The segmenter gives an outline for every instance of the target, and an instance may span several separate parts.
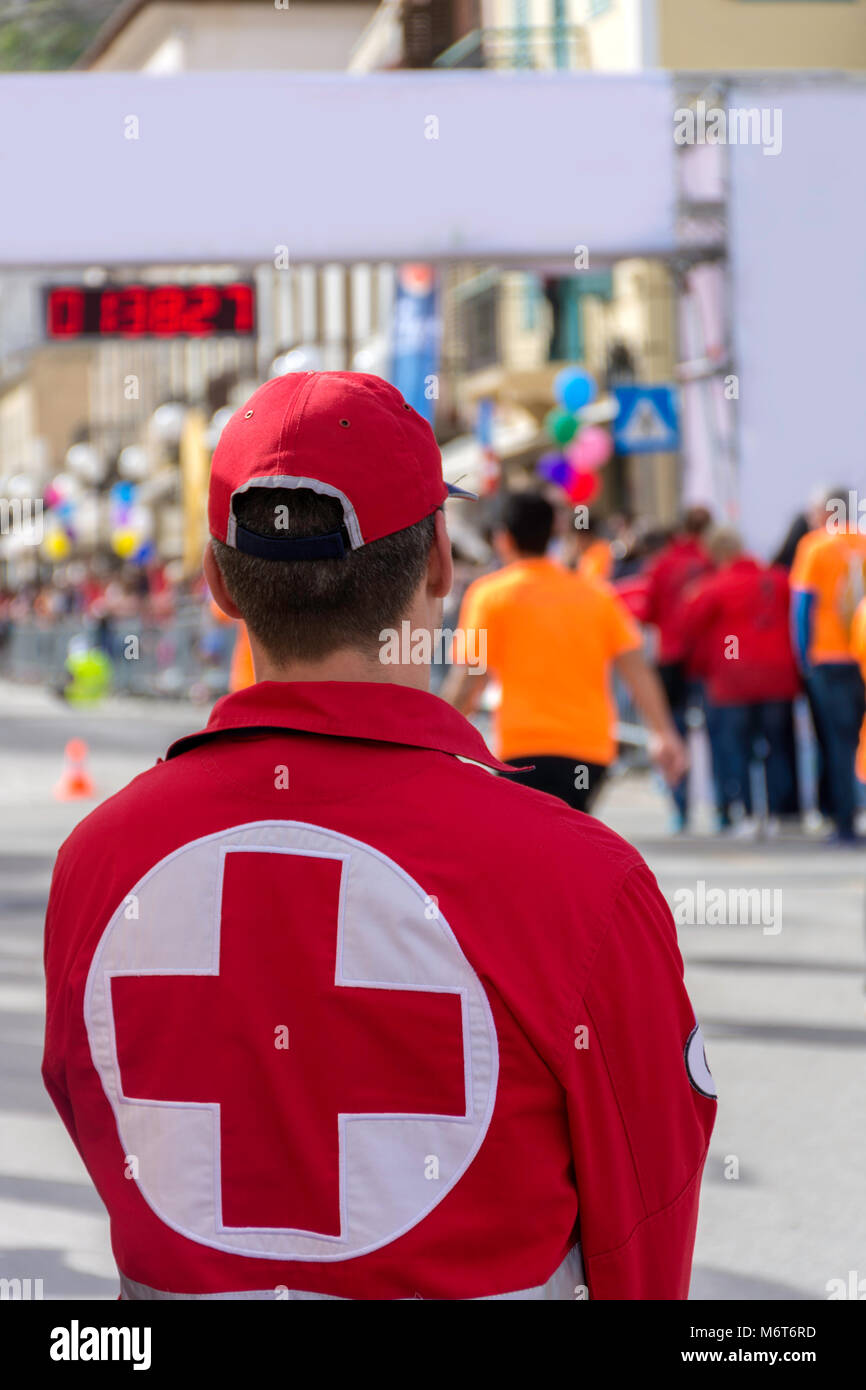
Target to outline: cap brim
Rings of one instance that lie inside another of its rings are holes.
[[[479,500],[477,494],[461,488],[455,484],[445,483],[449,496],[470,500]]]

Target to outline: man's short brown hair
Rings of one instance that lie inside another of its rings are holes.
[[[424,575],[434,534],[433,514],[410,527],[351,550],[342,558],[284,561],[253,557],[212,538],[211,544],[227,590],[250,629],[274,662],[315,661],[348,646],[375,655],[382,630],[397,627]],[[309,537],[337,532],[344,522],[340,500],[307,489],[253,488],[234,497],[233,510],[239,524],[260,535],[284,538]]]

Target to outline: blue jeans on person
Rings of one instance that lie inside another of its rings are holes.
[[[732,807],[738,807],[746,814],[751,814],[753,809],[750,775],[751,763],[760,760],[764,762],[768,813],[772,816],[789,815],[798,803],[793,725],[792,702],[788,700],[769,700],[745,704],[713,705],[708,713],[708,728],[711,732],[711,747],[717,796],[723,821],[729,818]]]
[[[854,835],[854,818],[857,802],[854,767],[860,727],[864,712],[864,683],[857,665],[850,663],[834,662],[814,665],[809,672],[810,687],[816,700],[824,736],[832,816],[840,839],[851,839]]]

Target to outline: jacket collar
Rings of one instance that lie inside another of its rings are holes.
[[[264,681],[217,700],[205,729],[175,741],[167,750],[166,759],[173,758],[205,742],[243,730],[286,730],[436,750],[475,762],[500,772],[512,773],[518,770],[495,759],[473,725],[437,695],[405,686],[383,682],[288,682]]]

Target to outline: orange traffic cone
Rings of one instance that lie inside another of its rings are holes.
[[[95,795],[95,787],[85,765],[88,752],[87,744],[82,739],[72,739],[66,744],[64,768],[60,779],[54,788],[54,796],[61,801],[68,801],[82,799],[92,799]]]

